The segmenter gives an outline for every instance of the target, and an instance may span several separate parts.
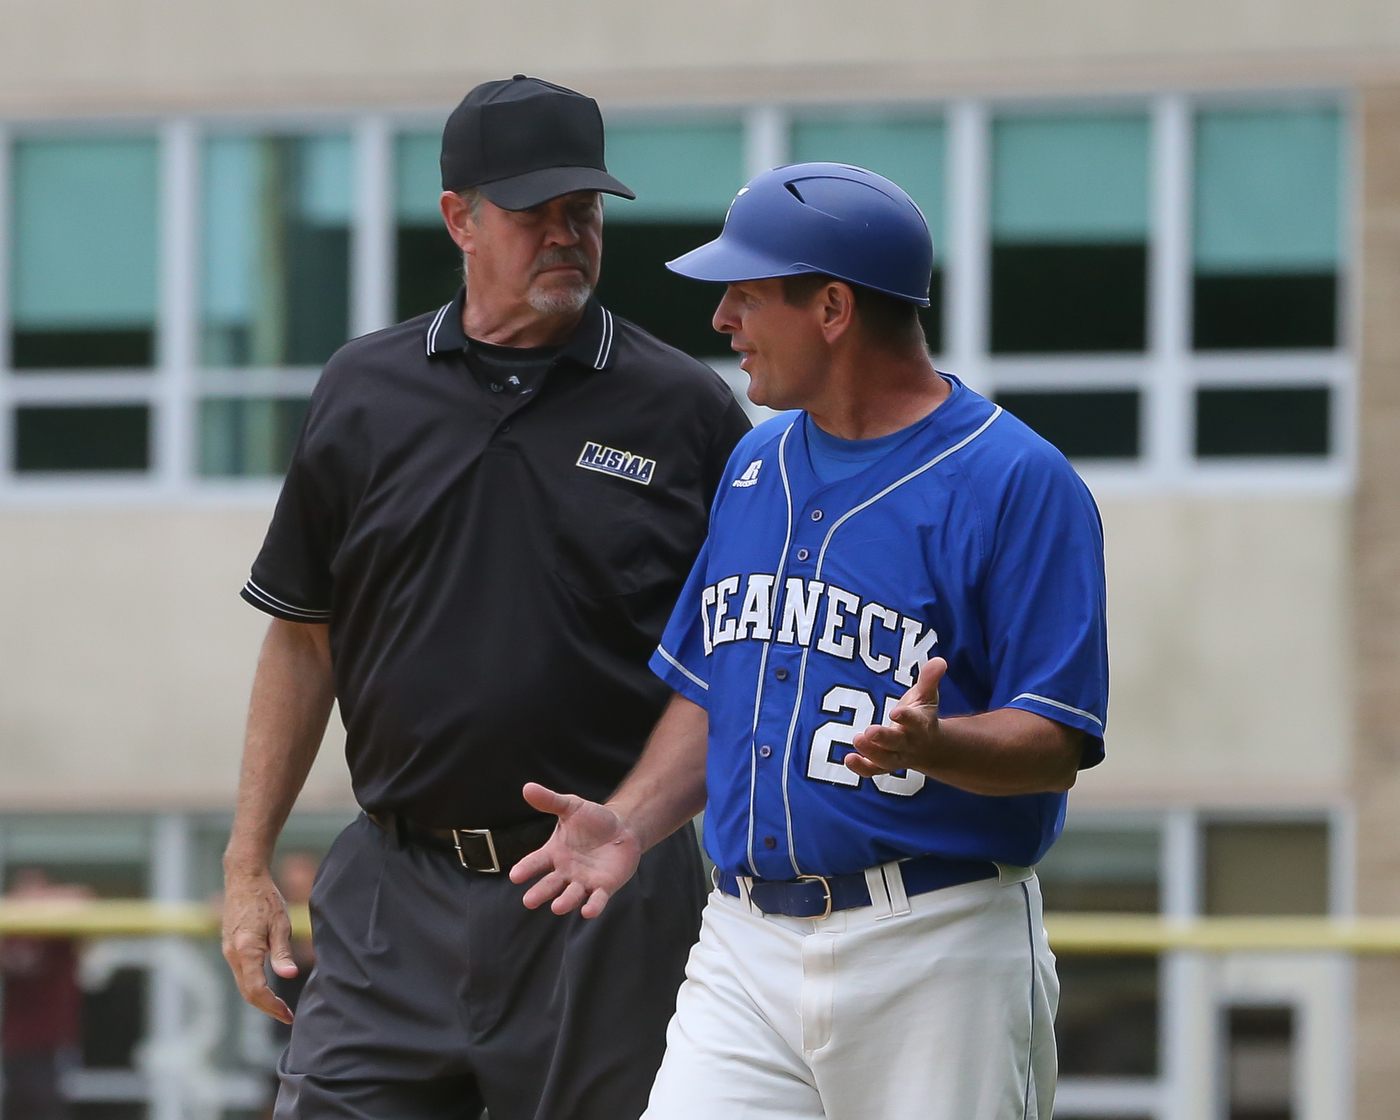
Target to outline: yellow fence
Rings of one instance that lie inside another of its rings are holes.
[[[1150,954],[1176,949],[1211,951],[1342,951],[1354,953],[1400,953],[1400,918],[1206,918],[1175,920],[1142,914],[1047,914],[1046,925],[1054,950],[1068,954]],[[203,937],[217,935],[220,923],[218,909],[208,904],[165,904],[137,900],[70,902],[0,902],[0,933],[54,936],[101,937],[168,934]],[[298,934],[309,934],[309,919],[305,907],[293,908],[293,927]]]

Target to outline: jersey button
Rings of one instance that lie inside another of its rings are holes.
[[[777,845],[776,838],[770,835],[763,837],[763,843],[765,848],[771,850],[775,849]]]
[[[811,520],[815,522],[821,521],[823,517],[823,511],[819,509],[814,509],[811,514]]]
[[[499,383],[493,381],[490,385],[490,390],[494,393],[499,393],[503,391],[503,386]]]
[[[501,434],[508,433],[511,429],[511,423],[504,423],[499,426],[498,430]]]
[[[789,675],[788,670],[784,667],[778,667],[775,671],[775,676],[778,681],[786,681]]]
[[[772,755],[772,747],[766,744],[759,747],[758,752],[761,757],[766,759]]]
[[[797,551],[797,559],[800,561],[806,561],[810,555],[809,550],[802,548]]]

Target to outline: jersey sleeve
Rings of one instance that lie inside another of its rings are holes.
[[[707,540],[698,556],[673,610],[660,642],[650,661],[650,669],[674,690],[701,707],[708,708],[709,666],[705,648],[701,599],[708,569],[709,541]]]
[[[1103,540],[1099,513],[1086,487],[1065,461],[1046,457],[1023,462],[1004,497],[993,534],[990,561],[983,589],[983,618],[993,682],[990,709],[1019,708],[1084,731],[1086,737],[1081,767],[1093,766],[1103,760],[1108,681]]]
[[[275,617],[298,623],[326,623],[330,620],[332,596],[331,560],[335,549],[335,511],[308,447],[311,416],[301,432],[263,544],[241,594],[248,603]]]

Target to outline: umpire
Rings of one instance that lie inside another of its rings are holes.
[[[592,295],[601,266],[602,192],[635,197],[605,170],[602,117],[593,99],[524,75],[476,87],[450,116],[442,136],[443,219],[463,255],[468,284],[440,310],[351,342],[331,358],[318,384],[268,533],[242,597],[272,616],[253,686],[236,819],[225,859],[224,951],[247,1001],[287,1023],[292,1015],[265,982],[265,960],[279,977],[295,976],[286,910],[268,869],[275,843],[317,751],[334,699],[347,729],[347,756],[362,815],[339,836],[322,866],[311,901],[317,961],[279,1067],[278,1120],[468,1120],[487,1107],[493,1120],[632,1120],[644,1109],[701,911],[700,856],[687,829],[656,848],[599,920],[525,910],[507,871],[550,836],[555,820],[529,808],[519,793],[528,780],[602,801],[630,770],[669,693],[646,665],[706,531],[707,511],[730,452],[749,425],[723,382],[706,367],[611,314]]]

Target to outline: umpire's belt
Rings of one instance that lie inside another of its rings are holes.
[[[749,900],[764,914],[806,918],[823,918],[834,912],[866,906],[872,903],[865,871],[831,876],[808,875],[792,880],[747,879]],[[910,896],[957,885],[997,877],[999,873],[997,865],[989,861],[948,859],[933,854],[899,862],[906,895]],[[725,893],[735,897],[742,897],[739,881],[733,874],[717,873],[716,885]]]
[[[557,823],[557,817],[545,816],[497,829],[434,829],[419,825],[398,814],[366,813],[367,818],[400,843],[409,843],[453,854],[465,869],[491,873],[508,872],[520,859],[542,846],[550,837]]]

